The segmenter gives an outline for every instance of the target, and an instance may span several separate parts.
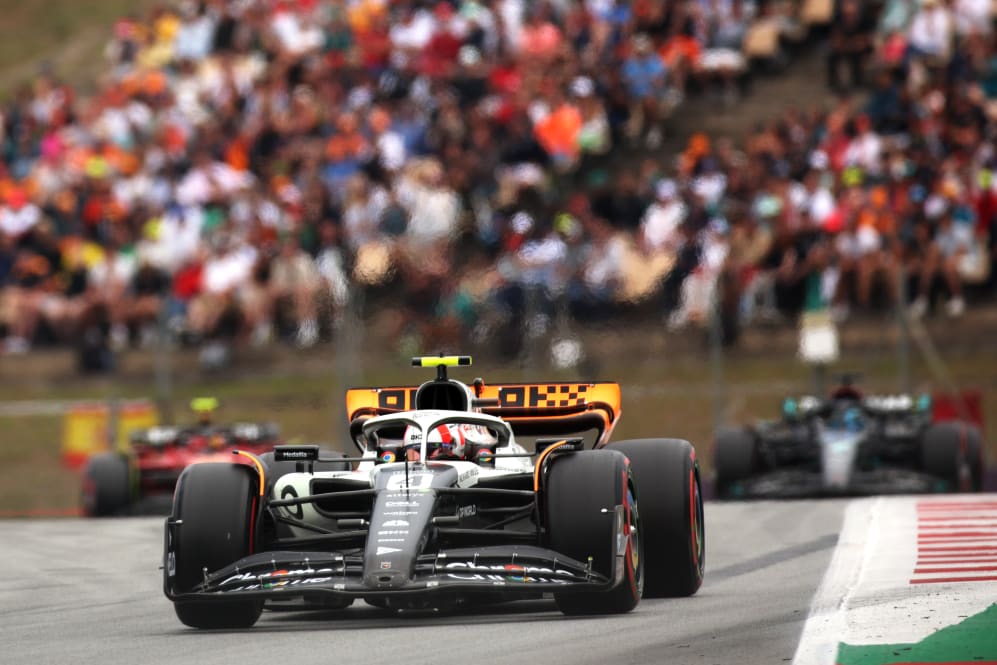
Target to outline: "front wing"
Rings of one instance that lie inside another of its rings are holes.
[[[350,598],[432,596],[498,591],[507,596],[534,596],[544,592],[593,591],[608,590],[623,578],[622,554],[618,554],[613,579],[593,571],[591,565],[562,556],[543,548],[527,546],[495,546],[493,547],[455,549],[435,554],[422,555],[417,558],[414,571],[407,583],[400,586],[387,575],[383,586],[378,584],[376,572],[363,570],[364,553],[278,551],[254,554],[213,573],[206,573],[202,583],[192,590],[178,590],[173,587],[171,564],[167,556],[164,592],[171,600],[226,601],[234,597],[276,599],[301,598],[315,600],[331,597]]]
[[[896,468],[885,468],[871,471],[854,471],[844,487],[826,487],[820,472],[795,469],[777,470],[764,473],[740,482],[729,498],[794,498],[879,495],[884,494],[918,494],[951,491],[948,485],[942,480],[918,471]]]

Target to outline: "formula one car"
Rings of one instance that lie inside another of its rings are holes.
[[[785,399],[780,420],[737,429],[721,429],[716,437],[714,455],[716,491],[720,498],[735,498],[979,491],[982,485],[983,453],[980,430],[973,424],[962,420],[939,422],[934,419],[931,396],[891,395],[864,396],[847,376],[826,400],[811,396]]]
[[[128,452],[108,452],[91,457],[85,465],[82,486],[82,510],[86,516],[107,516],[126,513],[143,504],[154,503],[156,498],[171,497],[182,470],[189,464],[219,456],[227,460],[231,458],[231,452],[235,448],[261,452],[268,451],[278,442],[279,429],[272,423],[236,423],[229,425],[217,425],[211,420],[219,402],[214,398],[196,398],[190,405],[197,414],[197,423],[187,427],[158,426],[131,433]]]
[[[698,463],[692,445],[676,438],[608,442],[620,412],[620,387],[614,383],[527,384],[488,386],[478,379],[471,386],[447,377],[446,367],[471,364],[468,356],[416,358],[414,364],[437,368],[437,378],[418,387],[349,389],[347,399],[351,434],[361,453],[355,471],[330,471],[314,446],[277,446],[272,454],[259,457],[240,451],[239,462],[199,464],[188,467],[179,480],[172,513],[165,524],[164,589],[182,623],[196,628],[251,627],[267,603],[274,607],[346,607],[357,599],[390,610],[448,610],[470,603],[485,603],[550,595],[565,614],[623,613],[632,610],[643,596],[688,596],[697,591],[704,575],[704,527]],[[546,436],[526,447],[518,438]],[[595,432],[589,448],[580,434]]]

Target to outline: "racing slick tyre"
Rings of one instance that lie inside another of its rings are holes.
[[[82,485],[82,502],[84,515],[95,517],[110,516],[121,513],[131,502],[131,487],[128,460],[118,453],[104,453],[90,458],[85,467]]]
[[[645,565],[645,597],[682,597],[694,594],[702,584],[705,570],[705,526],[699,464],[693,447],[688,441],[677,439],[641,439],[610,443],[607,448],[624,453],[631,461],[642,525]]]
[[[174,587],[180,593],[192,590],[203,578],[203,570],[216,571],[250,554],[254,546],[254,527],[257,492],[256,480],[247,468],[237,464],[219,463],[202,463],[189,466],[178,480],[173,509],[173,519],[178,522],[173,545],[175,570]],[[262,611],[264,601],[253,599],[216,602],[178,600],[174,603],[176,614],[183,624],[196,628],[215,629],[248,628],[257,621]]]
[[[581,562],[591,561],[592,570],[610,578],[614,576],[616,561],[614,551],[617,540],[614,506],[623,506],[625,523],[626,549],[623,559],[624,578],[609,591],[555,593],[554,597],[559,609],[567,615],[624,613],[633,610],[640,601],[643,589],[642,531],[638,512],[630,466],[625,456],[614,451],[596,450],[565,455],[552,459],[546,480],[545,503],[548,547]]]
[[[721,428],[716,437],[714,453],[714,466],[716,474],[716,493],[718,498],[733,498],[738,495],[741,482],[753,476],[757,470],[757,452],[755,440],[752,434],[743,428]]]
[[[962,422],[953,421],[932,424],[924,433],[922,439],[922,467],[925,472],[946,481],[949,491],[979,491],[982,485],[982,448],[980,432],[977,428]]]

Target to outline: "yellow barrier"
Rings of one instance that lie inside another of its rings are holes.
[[[145,429],[158,425],[158,413],[152,403],[144,401],[124,402],[120,407],[117,416],[116,448],[122,452],[128,452],[131,433],[136,430]]]
[[[80,403],[69,407],[64,414],[63,423],[62,460],[64,465],[71,468],[77,468],[83,465],[90,456],[108,450],[112,443],[118,451],[128,452],[131,433],[135,430],[147,428],[158,424],[158,414],[152,403],[142,400],[119,403],[116,415],[107,403],[102,402]]]
[[[64,465],[74,469],[83,465],[89,456],[107,450],[109,441],[110,409],[103,403],[76,404],[66,410],[63,421],[62,461]]]

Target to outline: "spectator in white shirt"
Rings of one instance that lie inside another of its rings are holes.
[[[914,55],[932,58],[944,63],[950,60],[953,30],[953,20],[951,11],[938,0],[922,0],[920,10],[914,15],[908,30],[909,45]]]
[[[687,207],[678,195],[678,188],[674,180],[661,179],[655,187],[656,201],[648,208],[640,225],[640,237],[642,249],[649,254],[672,252],[681,242],[682,235],[679,230],[687,215]]]

